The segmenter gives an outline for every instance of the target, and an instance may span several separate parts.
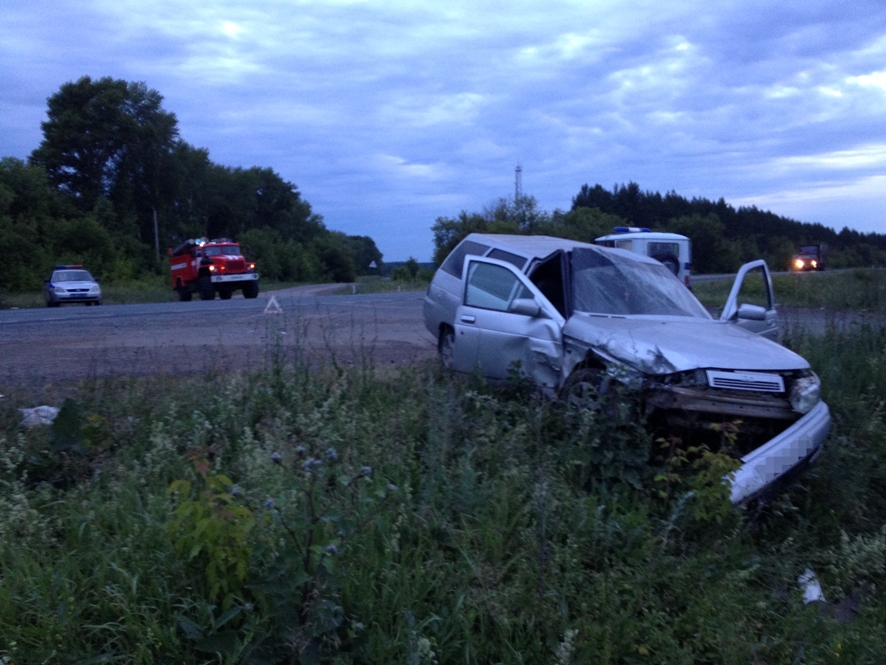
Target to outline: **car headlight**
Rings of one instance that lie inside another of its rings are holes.
[[[790,402],[793,409],[799,413],[804,414],[808,413],[820,400],[820,380],[813,372],[808,375],[795,380],[791,389]]]
[[[96,286],[91,287],[89,292],[92,294],[100,294],[101,291],[99,285],[94,285]]]
[[[53,288],[54,292],[59,295],[63,295],[67,293],[66,289],[63,288],[63,287],[57,286]]]

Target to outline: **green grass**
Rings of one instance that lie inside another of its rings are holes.
[[[642,429],[586,414],[575,415],[537,397],[520,383],[495,391],[480,381],[449,376],[432,363],[398,370],[310,368],[298,354],[277,356],[261,373],[184,378],[95,379],[74,385],[18,388],[0,401],[0,654],[4,665],[49,662],[170,663],[830,663],[880,663],[886,650],[886,499],[886,427],[882,394],[886,394],[886,332],[865,326],[848,335],[795,333],[787,342],[815,365],[834,416],[833,431],[816,466],[758,515],[730,509],[721,488],[681,473],[663,482],[661,469],[643,463],[653,443]],[[61,401],[71,398],[53,427],[20,430],[17,408]],[[804,606],[795,580],[809,565],[817,572],[829,602]],[[857,599],[857,611],[838,612],[840,601]]]
[[[776,303],[782,306],[820,308],[876,313],[886,313],[886,270],[862,268],[849,270],[775,275],[772,279]],[[733,283],[732,278],[713,281],[693,281],[693,292],[707,307],[723,307]],[[751,297],[762,295],[762,283],[751,287]]]

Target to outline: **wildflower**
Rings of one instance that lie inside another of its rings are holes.
[[[304,456],[305,450],[304,446],[300,445],[298,445],[295,449],[296,454],[300,456]]]
[[[334,555],[338,553],[338,551],[335,545],[330,544],[325,548],[325,552],[331,555]]]
[[[371,466],[363,466],[361,470],[361,474],[364,476],[368,476],[372,474],[372,470]]]
[[[279,452],[273,452],[270,457],[272,461],[273,462],[277,464],[282,464],[282,457]]]
[[[327,449],[325,454],[327,459],[332,460],[336,460],[338,457],[337,451],[335,450],[336,449],[331,447]]]
[[[273,499],[269,498],[265,502],[264,506],[265,505],[266,510],[272,510],[274,507],[274,503]]]

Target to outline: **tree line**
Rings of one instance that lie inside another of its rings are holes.
[[[144,84],[105,77],[94,80],[87,76],[65,84],[48,99],[47,119],[41,124],[43,140],[26,161],[10,157],[0,159],[0,250],[5,258],[0,264],[0,287],[13,291],[38,289],[55,263],[83,263],[101,279],[123,282],[166,271],[165,249],[191,237],[230,237],[247,246],[263,277],[289,281],[331,280],[352,281],[374,261],[380,266],[383,259],[372,238],[330,231],[297,189],[269,167],[233,168],[211,162],[207,149],[193,147],[179,136],[176,116],[162,108],[162,95]]]
[[[574,198],[569,211],[555,210],[551,213],[540,209],[534,197],[502,198],[479,213],[463,211],[456,217],[438,217],[432,228],[435,246],[434,260],[438,266],[459,241],[471,232],[496,233],[540,234],[589,242],[600,236],[610,234],[616,226],[633,226],[685,235],[693,241],[693,271],[699,273],[734,272],[741,264],[762,257],[776,270],[787,270],[792,256],[803,245],[826,243],[830,250],[829,263],[830,267],[869,266],[886,266],[886,235],[873,233],[865,234],[846,228],[839,232],[818,223],[804,223],[752,207],[732,207],[721,198],[716,202],[701,198],[688,199],[672,191],[662,195],[657,192],[642,191],[636,182],[607,189],[598,184],[593,187],[584,184]]]

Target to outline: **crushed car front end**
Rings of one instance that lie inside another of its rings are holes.
[[[818,455],[830,428],[829,408],[821,399],[818,377],[810,370],[758,371],[700,369],[661,377],[650,377],[645,384],[644,402],[649,423],[690,445],[703,444],[714,450],[718,449],[740,460],[742,465],[731,478],[731,501],[740,503],[776,489]]]
[[[818,454],[831,426],[828,407],[820,398],[820,381],[803,358],[774,342],[727,323],[702,319],[598,316],[578,313],[566,323],[564,376],[572,373],[578,365],[594,364],[638,394],[648,426],[683,449],[703,445],[726,453],[743,463],[730,480],[732,503],[741,503],[775,490]]]

